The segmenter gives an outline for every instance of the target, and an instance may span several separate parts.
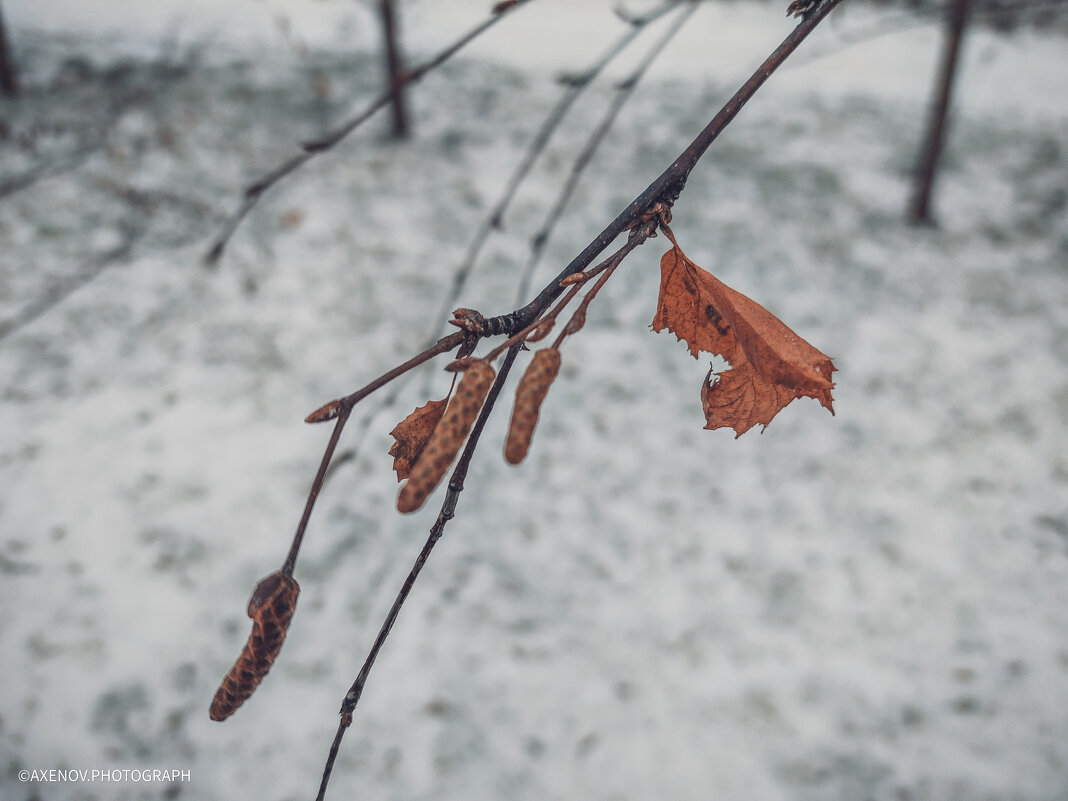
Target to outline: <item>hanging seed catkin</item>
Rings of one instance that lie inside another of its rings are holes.
[[[490,363],[479,360],[468,367],[442,417],[411,471],[407,482],[400,492],[397,505],[400,512],[407,513],[417,510],[441,480],[470,431],[496,375]]]
[[[505,457],[507,462],[513,465],[519,464],[526,456],[539,415],[541,405],[551,384],[557,375],[560,367],[560,354],[556,348],[546,348],[535,353],[517,388],[516,398],[505,448]]]
[[[251,634],[239,657],[219,687],[210,708],[211,720],[221,721],[227,718],[252,694],[269,670],[283,645],[289,624],[293,615],[300,586],[291,576],[276,572],[258,583],[249,602],[247,614],[254,621]]]

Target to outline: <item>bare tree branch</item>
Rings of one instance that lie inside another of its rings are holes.
[[[566,91],[549,113],[528,147],[527,152],[511,177],[497,202],[477,230],[460,264],[454,273],[452,285],[435,320],[442,320],[455,305],[477,261],[482,249],[492,232],[504,227],[504,216],[520,186],[543,151],[554,132],[559,128],[576,101],[610,63],[650,24],[678,5],[683,0],[671,0],[639,17],[625,17],[628,28],[594,63],[583,72],[568,78]]]
[[[108,268],[129,256],[134,246],[146,233],[148,226],[146,217],[138,215],[120,224],[122,239],[118,244],[84,263],[75,273],[59,281],[50,287],[39,297],[22,308],[10,319],[0,322],[0,341],[28,325],[61,303],[77,290],[91,282]]]
[[[228,219],[222,230],[204,258],[208,265],[217,262],[233,234],[266,191],[320,153],[328,151],[392,101],[393,97],[407,85],[420,79],[429,72],[438,67],[464,47],[498,22],[510,11],[528,3],[533,0],[516,0],[505,7],[496,9],[491,16],[433,57],[400,76],[391,87],[374,99],[364,110],[320,138],[302,143],[302,152],[291,157],[245,188],[242,203]]]
[[[932,103],[926,136],[921,151],[917,168],[915,190],[908,212],[909,221],[916,224],[933,224],[930,208],[933,186],[944,145],[950,104],[961,44],[968,17],[971,0],[954,0],[947,18],[944,50],[937,83],[935,97]]]
[[[379,14],[382,22],[385,56],[389,87],[396,85],[403,75],[403,61],[400,48],[395,0],[379,0]],[[404,92],[401,87],[392,92],[392,133],[395,139],[407,138],[410,130]]]
[[[669,217],[671,207],[682,191],[687,177],[706,150],[760,87],[810,33],[842,0],[826,0],[819,8],[814,8],[669,167],[656,179],[555,278],[526,306],[482,324],[480,315],[468,331],[475,339],[504,332],[511,336],[508,353],[494,382],[448,484],[448,488],[436,521],[389,611],[359,672],[342,703],[338,728],[330,748],[316,800],[323,801],[344,733],[352,725],[354,712],[373,666],[413,586],[449,520],[453,518],[473,454],[508,373],[525,339],[526,333],[567,286],[571,288],[567,299],[574,297],[576,287],[587,275],[578,277],[609,244],[625,231],[632,232],[624,249],[588,273],[603,269],[604,274],[595,287],[595,292],[628,252],[651,236],[658,224]],[[327,453],[332,453],[351,406],[338,405],[338,421]],[[312,415],[328,419],[333,416],[335,400]],[[330,460],[327,454],[317,477],[319,487]],[[348,397],[364,397],[366,388]],[[584,305],[576,313],[575,321],[584,313]],[[288,565],[294,557],[292,549]]]
[[[688,8],[684,9],[628,77],[618,84],[616,94],[599,123],[592,133],[576,159],[554,205],[541,226],[532,238],[530,254],[521,274],[517,292],[517,303],[526,296],[534,270],[539,262],[554,229],[572,196],[582,174],[591,161],[640,81],[650,66],[664,51],[669,43],[688,21],[696,10],[700,0],[686,0]]]
[[[11,55],[5,22],[0,8],[0,91],[6,96],[12,98],[18,96],[19,90],[16,69]]]

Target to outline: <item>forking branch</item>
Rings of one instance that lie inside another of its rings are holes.
[[[301,151],[277,166],[246,187],[241,204],[229,217],[205,257],[205,263],[214,264],[221,257],[229,241],[244,219],[268,190],[316,156],[331,149],[351,133],[392,102],[395,96],[406,86],[417,81],[442,64],[497,23],[509,12],[528,3],[532,0],[511,0],[496,5],[487,19],[469,31],[437,54],[398,77],[390,88],[380,94],[360,112],[317,139],[302,142]]]
[[[807,9],[803,19],[686,148],[681,154],[528,303],[507,314],[486,318],[471,310],[458,309],[451,322],[461,330],[440,339],[428,348],[354,393],[325,404],[308,416],[308,423],[337,419],[291,546],[276,584],[291,594],[285,596],[290,607],[295,600],[295,583],[291,577],[310,516],[343,429],[355,404],[395,379],[436,356],[456,349],[456,359],[449,367],[481,376],[490,375],[475,404],[468,404],[462,429],[466,441],[448,480],[445,495],[427,539],[399,591],[354,682],[343,699],[338,727],[331,744],[316,800],[323,801],[344,734],[350,726],[372,668],[410,592],[446,525],[455,515],[472,458],[507,377],[524,343],[542,338],[552,326],[555,319],[594,275],[600,276],[550,350],[556,350],[565,338],[580,328],[588,303],[628,255],[670,220],[672,207],[684,190],[688,176],[707,149],[772,74],[828,14],[844,0],[825,0]],[[495,336],[507,336],[507,341],[481,359],[471,356],[481,339]],[[594,267],[589,266],[624,232],[628,239],[617,251]],[[507,350],[496,374],[489,364]],[[464,395],[463,381],[453,401]],[[252,601],[263,601],[259,587]],[[553,306],[563,293],[567,296]]]

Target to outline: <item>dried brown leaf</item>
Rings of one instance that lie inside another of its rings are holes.
[[[831,391],[834,385],[830,378],[835,369],[831,359],[798,336],[780,320],[753,300],[727,286],[688,259],[676,243],[661,259],[661,284],[657,312],[652,323],[654,331],[670,330],[687,345],[695,357],[702,351],[722,356],[731,364],[731,369],[706,379],[701,392],[707,429],[731,427],[740,435],[756,424],[766,426],[783,407],[796,398],[805,396],[814,398],[833,413]]]
[[[398,482],[408,478],[412,467],[421,455],[435,428],[445,411],[448,398],[431,401],[413,411],[389,433],[396,440],[388,454],[394,457],[394,469],[397,474]]]

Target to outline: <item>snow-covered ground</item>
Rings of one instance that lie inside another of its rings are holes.
[[[901,222],[939,41],[935,27],[915,26],[841,49],[848,32],[878,26],[878,13],[846,5],[746,109],[693,173],[672,225],[689,257],[777,314],[838,364],[835,418],[808,399],[792,403],[764,433],[703,432],[698,388],[707,369],[668,334],[651,334],[662,239],[632,255],[593,304],[585,330],[568,342],[527,463],[513,470],[499,457],[507,408],[489,425],[458,508],[384,649],[342,748],[328,798],[425,799],[1060,801],[1068,797],[1068,313],[1068,111],[1062,98],[1068,41],[1034,32],[970,37],[946,170],[937,189],[938,231]],[[296,570],[303,594],[282,656],[251,701],[223,725],[209,721],[206,708],[249,631],[244,608],[253,585],[280,564],[330,428],[300,422],[319,403],[351,391],[413,353],[424,340],[469,239],[560,91],[553,74],[589,62],[620,29],[603,4],[544,0],[517,14],[413,92],[417,138],[391,145],[379,120],[266,196],[214,270],[199,261],[243,185],[378,91],[374,20],[365,7],[334,2],[191,3],[180,25],[161,2],[152,16],[126,3],[3,0],[27,93],[1,107],[0,186],[40,169],[41,180],[0,200],[0,799],[298,800],[314,797],[341,700],[432,522],[438,502],[409,517],[396,514],[388,431],[411,409],[448,388],[445,376],[429,368],[386,410],[372,399],[346,431],[343,460],[325,487]],[[553,239],[536,283],[554,274],[675,156],[789,28],[781,4],[710,4],[637,92],[594,162]],[[528,240],[612,92],[597,84],[536,169],[457,304],[495,313],[511,308]],[[420,2],[406,23],[410,52],[426,55],[482,16],[486,2]],[[20,770],[188,769],[189,782],[23,784]],[[211,29],[212,40],[185,70],[180,65]]]

